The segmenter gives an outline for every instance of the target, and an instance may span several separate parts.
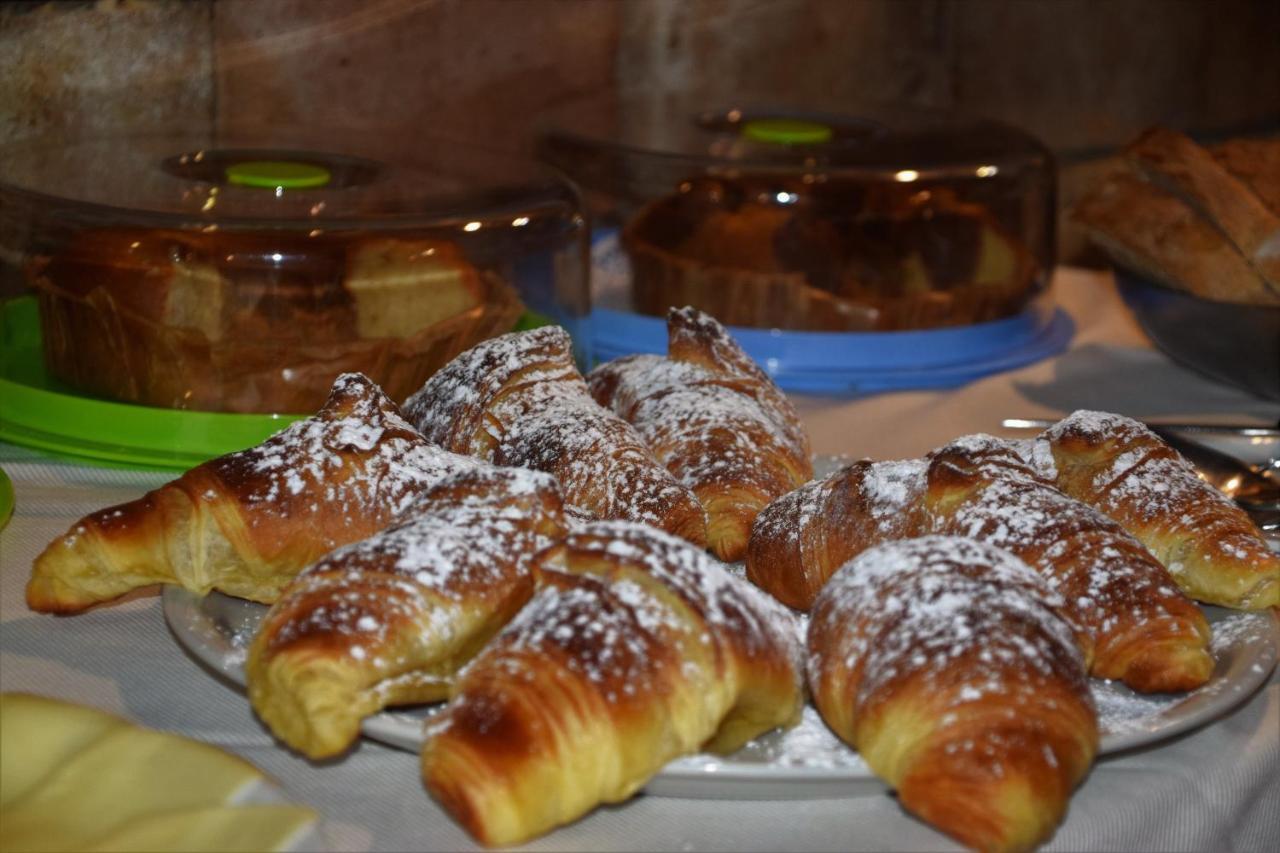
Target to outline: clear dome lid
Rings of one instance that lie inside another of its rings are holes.
[[[795,174],[818,182],[830,177],[895,180],[903,182],[985,178],[1022,171],[1052,172],[1052,156],[1033,136],[1000,122],[935,111],[873,105],[862,107],[817,102],[782,106],[756,102],[710,104],[692,95],[630,91],[615,99],[595,99],[576,102],[545,117],[539,153],[590,189],[641,195],[666,188],[694,172],[734,177],[741,173]]]
[[[573,189],[553,173],[533,163],[445,140],[405,133],[369,134],[327,129],[278,127],[200,134],[185,132],[132,133],[53,143],[41,140],[8,148],[0,159],[0,202],[40,218],[52,214],[119,226],[211,230],[391,230],[428,228],[459,231],[461,239],[486,229],[522,229],[522,235],[576,228],[577,200]]]
[[[528,325],[556,322],[576,333],[590,311],[585,226],[574,185],[535,161],[411,132],[360,133],[313,128],[266,127],[213,133],[139,132],[24,144],[0,152],[0,276],[38,300],[38,347],[27,348],[45,367],[39,390],[60,389],[126,403],[218,413],[305,413],[318,408],[338,372],[362,371],[398,400],[417,389],[434,370],[478,341]],[[579,356],[588,354],[579,332]]]

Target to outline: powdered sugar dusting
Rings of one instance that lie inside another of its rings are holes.
[[[1133,533],[1187,588],[1221,603],[1241,605],[1270,585],[1280,584],[1280,562],[1244,512],[1221,492],[1197,476],[1194,467],[1141,423],[1119,415],[1079,410],[1045,431],[1042,437],[1051,446],[1058,463],[1058,486],[1074,496],[1086,501]]]
[[[869,713],[871,708],[891,701],[906,683],[928,695],[942,727],[959,720],[956,710],[996,693],[1011,708],[1023,707],[1022,714],[1051,713],[1058,702],[1076,702],[1087,715],[1094,713],[1073,626],[1065,616],[1065,602],[1037,574],[1015,557],[993,546],[956,537],[931,536],[883,544],[862,553],[833,576],[816,603],[808,637],[808,671],[818,708],[830,719],[848,715],[843,703],[852,703],[852,716]],[[954,741],[948,749],[973,749],[999,741],[998,732],[984,732],[982,737]]]
[[[595,398],[632,423],[657,457],[681,482],[698,492],[702,488],[730,485],[755,492],[766,501],[797,486],[811,475],[810,461],[792,443],[770,413],[742,382],[732,383],[700,365],[652,356],[631,356],[602,365],[593,372],[588,380]]]
[[[1137,541],[1112,520],[1045,483],[1008,443],[989,436],[965,436],[931,453],[929,505],[932,531],[976,538],[1009,551],[1035,566],[1054,588],[1064,596],[1074,616],[1090,631],[1099,647],[1096,661],[1106,667],[1111,644],[1123,644],[1134,630],[1161,630],[1195,639],[1202,620],[1198,611],[1186,600],[1160,564]]]
[[[406,412],[423,433],[443,446],[502,465],[534,468],[554,475],[561,484],[566,502],[602,518],[624,518],[666,526],[701,522],[701,510],[692,494],[659,464],[630,425],[593,401],[584,380],[573,365],[568,334],[556,326],[491,338],[457,357],[406,402]]]
[[[333,654],[345,653],[357,659],[375,655],[378,669],[396,673],[431,662],[413,657],[433,648],[444,656],[467,637],[468,610],[478,612],[482,621],[522,587],[531,592],[534,556],[562,531],[556,485],[550,476],[516,468],[465,471],[441,482],[403,523],[356,543],[338,549],[300,574],[268,616],[264,631],[273,650],[306,637],[326,636]],[[420,639],[405,643],[406,629]]]
[[[370,380],[360,374],[344,374],[336,380],[329,399],[317,415],[295,423],[255,447],[222,457],[187,473],[196,500],[217,500],[225,489],[234,492],[251,526],[275,524],[299,537],[322,540],[311,553],[319,554],[381,528],[410,507],[415,498],[448,474],[476,467],[475,461],[432,446],[404,420],[396,407]],[[205,487],[209,475],[221,480],[224,490]],[[308,517],[323,521],[298,523]]]
[[[670,309],[668,313],[669,355],[672,360],[702,365],[716,373],[737,377],[745,381],[740,388],[754,395],[758,403],[785,437],[796,457],[806,460],[810,453],[809,441],[794,407],[784,394],[769,377],[745,352],[722,325],[710,315],[689,306]]]
[[[638,565],[677,594],[702,617],[721,643],[744,649],[747,657],[781,652],[798,670],[800,656],[794,619],[789,611],[750,584],[735,576],[726,567],[704,552],[675,537],[642,525],[627,522],[609,521],[590,525],[569,536],[566,544],[570,551],[600,555],[625,564]]]

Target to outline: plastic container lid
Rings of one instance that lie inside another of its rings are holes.
[[[780,170],[810,175],[816,182],[836,175],[902,182],[991,177],[1012,172],[1053,172],[1052,155],[1037,139],[1015,127],[991,120],[880,104],[860,105],[820,99],[782,105],[747,96],[737,103],[713,103],[695,94],[627,90],[616,98],[582,99],[545,116],[539,150],[547,160],[565,170],[588,189],[646,198],[666,191],[693,172],[738,173]]]
[[[694,93],[629,90],[614,98],[583,100],[545,116],[538,152],[580,184],[594,219],[592,347],[599,360],[631,352],[664,352],[664,316],[668,306],[690,304],[728,324],[747,351],[788,390],[844,394],[924,387],[950,387],[1059,352],[1071,338],[1071,320],[1047,302],[1047,284],[1054,261],[1055,166],[1050,152],[1031,135],[999,122],[940,112],[823,100],[781,104],[748,93],[731,104]]]
[[[201,133],[162,131],[28,142],[0,151],[0,276],[38,291],[46,367],[71,390],[117,401],[209,412],[308,414],[320,404],[337,372],[364,371],[396,398],[413,392],[431,372],[477,341],[513,329],[522,316],[548,317],[575,332],[588,315],[590,294],[582,259],[586,232],[576,189],[554,171],[527,159],[411,132],[365,133],[281,126]]]
[[[357,228],[373,230],[434,227],[457,229],[457,238],[478,242],[489,228],[518,229],[524,240],[546,227],[564,229],[577,217],[577,199],[571,188],[547,170],[522,160],[421,135],[357,133],[330,129],[273,127],[203,134],[184,132],[132,133],[53,143],[43,140],[9,147],[0,160],[0,198],[38,213],[66,212],[100,218],[111,225],[206,229],[216,227],[292,229]]]

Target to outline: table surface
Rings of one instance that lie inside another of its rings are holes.
[[[0,537],[0,690],[33,692],[103,708],[146,726],[187,735],[238,753],[277,780],[291,799],[312,805],[321,815],[313,846],[336,850],[462,850],[475,846],[423,791],[415,756],[365,740],[339,760],[313,764],[280,747],[254,718],[242,691],[217,679],[178,647],[162,618],[159,597],[149,593],[83,615],[63,618],[34,614],[25,608],[23,589],[34,555],[84,513],[132,498],[170,478],[162,474],[86,467],[56,462],[24,449],[0,445],[0,461],[14,482],[17,511]],[[1055,278],[1053,295],[1078,326],[1069,350],[1056,358],[952,390],[893,393],[856,399],[796,398],[817,453],[892,458],[916,457],[949,438],[969,432],[998,432],[1001,417],[1058,417],[1076,408],[1111,410],[1139,418],[1275,424],[1280,406],[1201,378],[1154,351],[1117,295],[1109,276],[1064,268]],[[1072,800],[1068,816],[1046,850],[1280,850],[1280,677],[1273,673],[1267,685],[1226,718],[1160,745],[1100,760]],[[950,850],[955,844],[903,812],[894,798],[884,795],[853,799],[770,802],[686,800],[640,796],[621,806],[607,807],[529,844],[531,850]]]

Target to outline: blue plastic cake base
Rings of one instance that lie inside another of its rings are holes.
[[[959,327],[915,331],[842,333],[730,327],[729,332],[784,390],[802,393],[851,396],[898,390],[951,388],[961,386],[981,377],[1021,367],[1057,354],[1066,348],[1074,333],[1074,323],[1066,313],[1038,301],[1016,317]],[[635,353],[666,354],[667,348],[666,319],[622,310],[617,306],[629,304],[630,267],[614,229],[599,229],[594,236],[592,248],[592,280],[596,305],[589,319],[590,352],[595,363]]]
[[[1014,318],[956,328],[918,331],[859,333],[800,332],[784,330],[732,327],[728,331],[784,390],[813,394],[858,395],[898,390],[958,387],[981,377],[1030,364],[1065,350],[1074,332],[1074,322],[1060,308],[1050,312],[1030,310]],[[667,353],[667,324],[660,318],[599,308],[592,312],[590,326],[593,356],[601,362],[632,353]]]

